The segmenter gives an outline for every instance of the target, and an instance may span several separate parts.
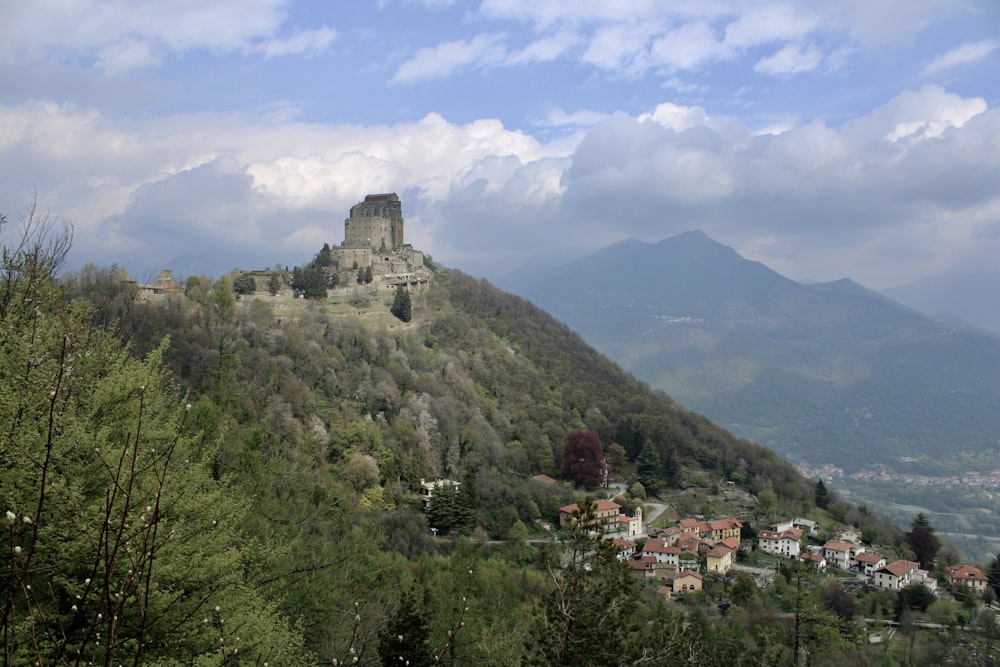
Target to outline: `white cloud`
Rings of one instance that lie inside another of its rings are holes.
[[[759,60],[754,67],[755,72],[776,76],[800,73],[814,70],[821,64],[822,54],[814,47],[802,47],[801,45],[787,44],[771,56]]]
[[[931,74],[958,66],[973,64],[982,61],[1000,47],[1000,40],[993,39],[967,42],[936,57],[923,69],[924,74]]]
[[[804,6],[781,4],[765,4],[751,7],[735,21],[727,25],[725,31],[725,42],[728,47],[742,48],[777,42],[801,40],[820,27],[818,18],[813,11]]]
[[[279,32],[287,17],[289,0],[214,0],[210,2],[192,2],[188,0],[158,0],[154,2],[111,3],[98,0],[34,0],[30,2],[5,3],[0,12],[0,64],[16,66],[40,61],[71,62],[77,59],[93,60],[105,71],[116,73],[160,63],[166,54],[178,55],[198,49],[218,53],[259,51],[269,56],[311,53],[325,48],[334,35],[327,27],[281,36]]]
[[[318,29],[301,31],[285,39],[273,39],[260,42],[245,50],[249,52],[263,53],[267,59],[278,56],[299,55],[306,55],[313,56],[325,52],[336,37],[336,31],[324,25]]]
[[[530,258],[572,257],[628,236],[653,241],[697,227],[794,277],[833,278],[848,275],[874,287],[907,282],[927,266],[942,267],[974,246],[999,250],[1000,111],[989,109],[983,99],[962,97],[935,85],[902,93],[863,116],[839,124],[782,122],[779,133],[763,133],[701,107],[664,102],[644,114],[605,117],[590,111],[552,111],[544,127],[569,124],[579,129],[571,138],[547,144],[489,118],[459,125],[433,113],[417,121],[383,125],[340,125],[301,121],[290,115],[264,119],[258,114],[206,113],[120,121],[92,109],[41,101],[0,108],[0,202],[14,208],[38,190],[42,205],[75,223],[77,261],[116,262],[151,270],[192,249],[220,256],[218,269],[305,261],[322,241],[339,242],[347,209],[367,192],[393,190],[403,197],[410,238],[445,264],[495,276]],[[909,246],[924,248],[918,258]]]
[[[412,58],[401,65],[392,78],[392,83],[410,83],[422,80],[444,77],[459,69],[471,67],[480,67],[501,62],[506,56],[502,43],[504,36],[496,34],[480,34],[470,40],[458,40],[439,44],[433,47],[421,48]]]

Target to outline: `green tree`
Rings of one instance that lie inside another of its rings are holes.
[[[322,249],[317,253],[311,265],[315,268],[323,268],[331,266],[333,263],[332,250],[328,243],[324,243]]]
[[[268,291],[271,296],[276,296],[281,288],[281,282],[278,273],[275,271],[271,273],[268,284]]]
[[[990,585],[998,597],[1000,597],[1000,554],[999,556],[994,557],[986,569],[986,573],[989,585]]]
[[[381,663],[384,667],[426,667],[432,664],[433,658],[429,640],[430,629],[427,619],[428,613],[425,590],[420,588],[416,590],[408,590],[404,592],[380,639],[378,652]]]
[[[535,614],[528,644],[526,665],[597,667],[618,664],[626,650],[630,620],[636,605],[636,584],[623,563],[617,559],[615,549],[610,540],[600,540],[586,527],[593,522],[593,501],[589,498],[584,502],[578,519],[570,530],[569,543],[561,565],[549,562],[550,589],[544,596]]]
[[[829,505],[830,501],[829,492],[822,479],[818,479],[815,485],[814,500],[816,507],[822,509],[826,509]]]
[[[371,265],[365,267],[363,275],[363,280],[365,284],[369,284],[373,282],[373,273]]]
[[[640,481],[648,492],[655,494],[662,484],[662,462],[659,450],[650,442],[648,441],[642,447],[637,459],[637,473]]]
[[[253,661],[298,662],[303,642],[250,582],[269,561],[262,553],[252,553],[239,529],[248,505],[242,495],[214,480],[203,441],[193,430],[162,361],[166,347],[162,344],[140,362],[110,333],[92,327],[89,305],[70,301],[53,276],[69,246],[68,235],[30,217],[15,245],[3,244],[0,290],[0,387],[0,459],[3,463],[1,502],[6,506],[2,557],[6,570],[2,624],[4,664],[190,664],[239,652]]]
[[[408,290],[404,287],[399,287],[396,290],[390,312],[399,319],[404,322],[409,322],[411,319],[411,298]]]
[[[900,590],[897,596],[897,618],[901,617],[906,610],[915,611],[926,612],[927,608],[937,599],[934,593],[924,585],[920,583],[912,583]]]
[[[255,293],[257,288],[255,279],[251,273],[241,273],[232,281],[233,289],[236,294],[247,295]]]
[[[308,268],[294,267],[291,286],[296,295],[309,299],[325,299],[327,296],[327,282],[326,275],[322,269],[316,268]]]
[[[929,520],[923,513],[919,513],[911,525],[911,529],[906,536],[907,543],[923,569],[932,569],[937,554],[940,549],[940,543]]]

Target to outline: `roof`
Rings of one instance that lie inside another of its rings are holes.
[[[877,570],[876,572],[885,572],[896,577],[901,577],[912,570],[917,568],[918,564],[913,562],[900,560],[899,561],[895,561]]]
[[[859,545],[847,542],[835,540],[831,540],[824,544],[824,549],[835,551],[849,551],[853,548],[855,548]]]
[[[701,574],[695,571],[689,570],[682,570],[674,579],[680,579],[686,577],[693,577],[699,580],[704,580]]]
[[[772,540],[788,539],[798,541],[802,538],[803,530],[792,528],[784,531],[763,530],[759,531],[757,536],[759,539]]]
[[[684,518],[679,520],[678,525],[682,528],[686,529],[699,527],[701,523],[699,520],[692,518]]]
[[[613,541],[614,546],[621,549],[632,548],[636,547],[637,543],[633,541],[622,538],[614,538]]]
[[[597,500],[592,505],[594,512],[616,510],[620,511],[623,507],[609,500]],[[568,513],[568,514],[581,510],[577,503],[558,508],[560,513]]]
[[[707,554],[708,557],[717,558],[721,558],[726,556],[733,552],[731,548],[721,545],[719,545],[710,550]]]
[[[655,538],[646,541],[642,551],[645,553],[653,553],[676,554],[680,554],[680,549],[672,546],[667,546],[663,539]]]
[[[800,559],[816,563],[820,563],[825,562],[825,558],[822,555],[809,553],[808,552],[801,554]]]
[[[742,528],[742,523],[734,518],[725,518],[727,519],[713,520],[708,525],[713,530],[723,530],[738,529]]]
[[[720,545],[721,544],[729,548],[734,550],[740,547],[740,539],[737,537],[727,537],[720,541]]]
[[[540,474],[531,477],[530,479],[547,484],[554,484],[558,481],[550,476],[544,474]]]
[[[964,564],[959,566],[951,566],[947,568],[948,578],[954,581],[964,581],[975,580],[986,581],[987,578],[980,569]]]
[[[857,555],[856,560],[861,562],[868,563],[876,563],[884,559],[880,554],[873,552],[862,552]]]

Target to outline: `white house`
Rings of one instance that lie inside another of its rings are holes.
[[[758,547],[766,553],[786,558],[796,558],[800,555],[802,530],[790,527],[781,531],[767,530],[758,531]]]
[[[917,562],[901,561],[895,561],[876,570],[872,576],[871,583],[875,586],[887,590],[899,591],[911,582],[913,573],[918,567]]]

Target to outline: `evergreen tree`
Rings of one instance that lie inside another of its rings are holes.
[[[396,291],[390,312],[399,319],[404,322],[409,322],[411,319],[411,300],[409,292],[405,287],[399,287]]]
[[[279,291],[281,286],[281,282],[277,272],[272,272],[269,279],[268,288],[269,294],[272,296],[276,296]]]
[[[815,486],[814,501],[817,508],[824,509],[828,508],[830,501],[828,490],[822,479],[818,479]]]
[[[363,278],[365,284],[369,284],[373,282],[373,273],[371,265],[365,267],[364,271]]]
[[[389,620],[379,643],[378,652],[381,663],[384,667],[427,667],[433,663],[433,658],[429,644],[429,625],[426,618],[429,612],[426,602],[426,594],[423,588],[404,592],[395,611]]]
[[[658,449],[651,443],[648,440],[641,450],[636,460],[637,464],[637,472],[639,480],[648,492],[655,494],[662,484],[661,472],[662,470],[662,461]]]
[[[233,280],[233,289],[236,294],[245,295],[253,294],[257,288],[255,279],[250,273],[242,273]]]
[[[910,532],[906,535],[907,542],[922,568],[929,569],[933,568],[934,562],[941,545],[928,518],[923,513],[919,513],[912,523]]]
[[[989,563],[986,573],[988,579],[988,583],[993,589],[997,596],[1000,597],[1000,554]]]

